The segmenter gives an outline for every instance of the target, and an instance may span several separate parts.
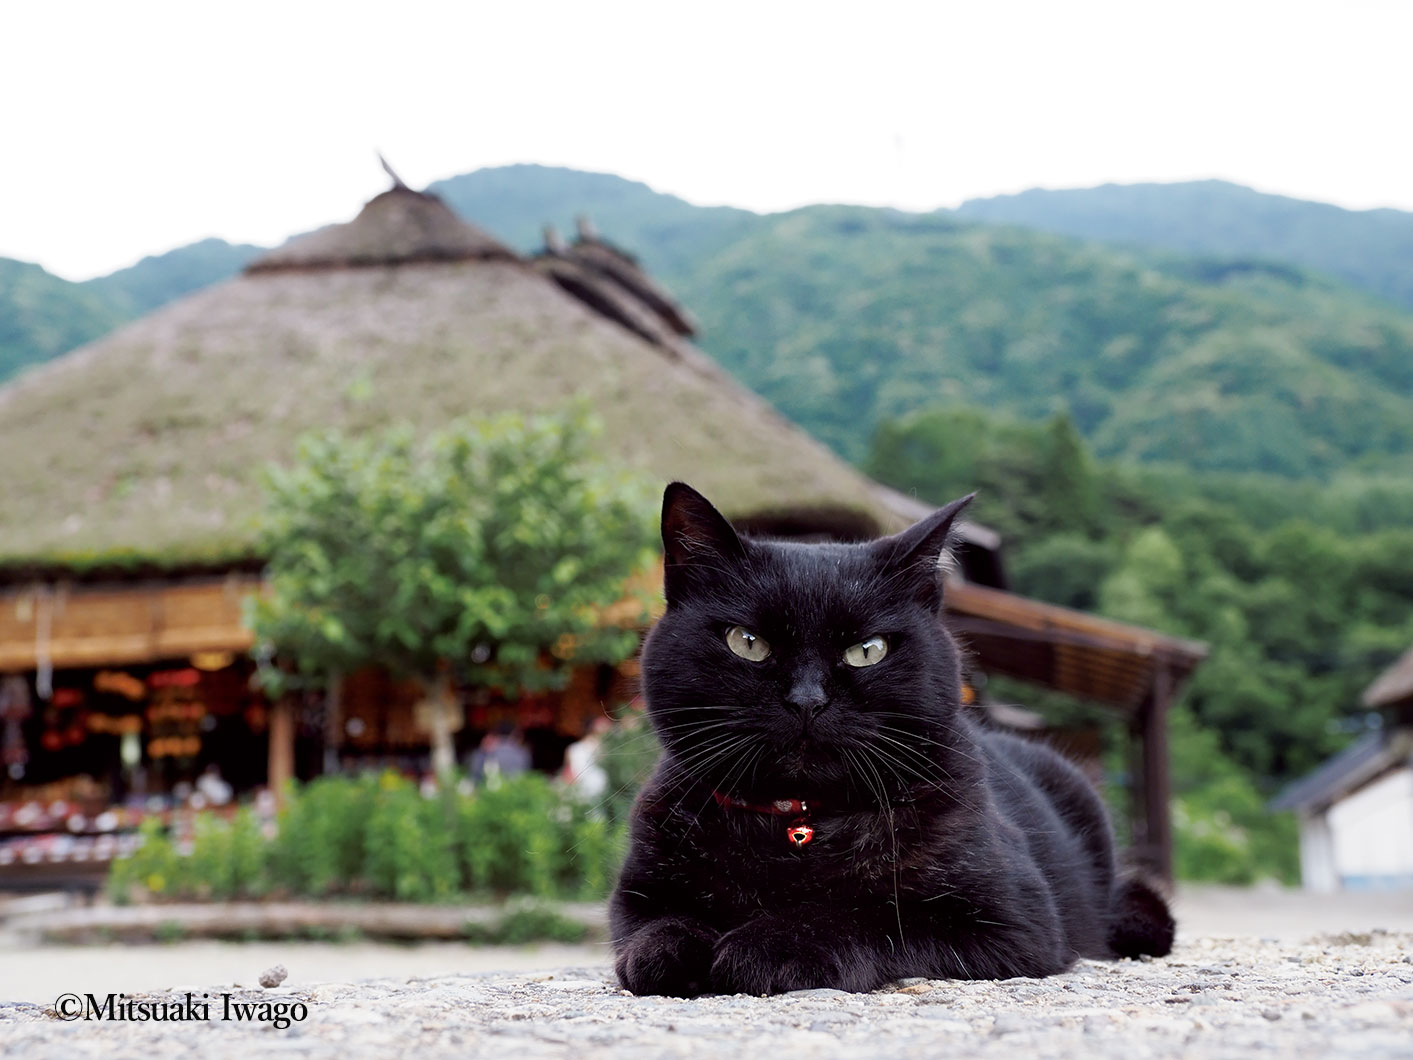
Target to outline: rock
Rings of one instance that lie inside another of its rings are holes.
[[[284,965],[278,964],[263,971],[259,976],[258,981],[261,986],[267,988],[278,987],[288,976],[288,972]]]

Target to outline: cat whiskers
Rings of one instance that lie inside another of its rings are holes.
[[[951,791],[940,779],[927,773],[918,766],[931,767],[941,772],[946,781],[952,782],[953,778],[937,763],[896,738],[881,732],[871,734],[872,739],[882,741],[885,746],[875,745],[871,749],[883,764],[887,765],[899,783],[907,783],[900,770],[904,770],[921,782],[945,794]],[[914,764],[899,756],[899,752],[909,755],[918,763]]]
[[[893,902],[899,934],[899,945],[905,945],[906,941],[901,912],[899,889],[899,879],[900,867],[894,811],[891,801],[887,797],[886,786],[880,773],[866,755],[860,754],[857,759],[846,748],[845,755],[851,762],[856,761],[866,768],[864,779],[879,801],[880,809],[887,824],[891,849],[891,870],[893,894]]]
[[[892,726],[882,726],[888,731],[907,736],[918,743],[942,748],[951,753],[981,765],[981,760],[961,749],[957,744],[965,738],[961,731],[950,726],[945,726],[946,733],[956,738],[955,742],[949,743],[928,738],[917,733]],[[898,718],[916,721],[917,715],[893,711],[874,711],[870,716],[876,718]]]
[[[738,775],[744,773],[748,763],[757,763],[765,745],[757,741],[755,746],[742,756],[735,766],[731,768],[730,772],[720,786],[716,789],[725,793],[729,793]],[[703,812],[711,802],[714,795],[709,795],[697,812],[699,814]]]

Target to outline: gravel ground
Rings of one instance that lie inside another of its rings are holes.
[[[1318,937],[1301,944],[1269,940],[1202,938],[1182,943],[1168,959],[1112,963],[1083,962],[1070,973],[1044,980],[965,982],[911,980],[865,996],[820,989],[776,997],[638,998],[620,991],[603,965],[546,971],[381,979],[255,989],[256,968],[242,986],[180,986],[139,1000],[180,1003],[188,990],[209,1007],[187,1023],[147,1023],[57,1018],[51,1006],[0,1002],[0,1056],[33,1058],[210,1056],[325,1057],[347,1060],[387,1056],[646,1058],[712,1054],[811,1058],[881,1056],[1174,1057],[1413,1057],[1413,934],[1377,931]],[[222,992],[231,994],[230,1008],[255,1003],[247,1019],[224,1018]],[[295,1018],[282,1030],[273,1025],[281,1004]]]

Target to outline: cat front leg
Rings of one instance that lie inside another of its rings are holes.
[[[711,990],[710,977],[717,933],[701,922],[687,917],[665,917],[643,923],[625,938],[615,938],[615,970],[622,986],[635,994],[656,994],[683,997],[696,996]]]
[[[830,988],[856,992],[874,989],[890,979],[868,948],[841,928],[842,910],[797,908],[787,913],[762,914],[722,935],[716,944],[711,970],[711,987],[715,993],[760,995],[781,993],[801,989]]]

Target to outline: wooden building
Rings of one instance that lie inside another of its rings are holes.
[[[1363,736],[1286,789],[1272,802],[1272,809],[1294,811],[1299,818],[1302,886],[1313,892],[1388,890],[1413,891],[1413,652],[1413,647],[1374,681],[1363,694],[1363,705],[1381,715],[1381,727]]]
[[[628,258],[585,229],[574,245],[525,261],[431,197],[399,185],[371,200],[355,220],[296,239],[251,264],[244,275],[177,302],[0,387],[0,667],[0,727],[5,757],[0,805],[84,803],[84,822],[115,801],[171,802],[212,770],[239,790],[362,760],[415,766],[426,747],[408,691],[368,673],[349,679],[334,712],[313,698],[269,704],[251,690],[250,634],[241,623],[243,599],[260,588],[253,522],[261,467],[290,457],[300,434],[320,426],[369,431],[402,419],[433,426],[459,415],[552,409],[571,399],[586,400],[602,414],[604,455],[662,481],[681,478],[704,490],[743,530],[856,540],[900,529],[929,509],[864,477],[735,382],[690,343],[691,319]],[[1134,733],[1141,802],[1136,831],[1154,868],[1169,869],[1165,710],[1203,654],[1202,647],[1030,601],[1005,592],[996,537],[983,527],[965,526],[960,577],[949,595],[952,618],[979,671],[1003,673],[1069,692],[1124,714]],[[545,732],[545,761],[607,703],[631,694],[632,666],[620,672],[586,671],[560,696],[509,703],[468,693],[463,741],[504,717]],[[0,808],[0,876],[14,815]]]

